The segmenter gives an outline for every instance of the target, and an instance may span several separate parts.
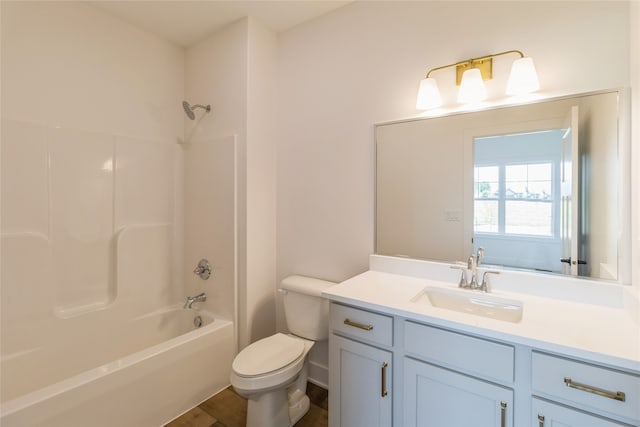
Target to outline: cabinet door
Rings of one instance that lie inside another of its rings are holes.
[[[376,427],[391,426],[392,420],[391,404],[392,374],[391,365],[393,353],[334,335],[330,336],[329,382],[329,423],[331,427]]]
[[[535,398],[533,398],[532,407],[532,420],[531,427],[617,427],[626,426],[626,424],[621,424],[609,419],[603,418],[568,407],[559,405],[546,401]]]
[[[513,391],[509,389],[452,371],[412,359],[405,358],[404,365],[404,400],[403,409],[405,426],[436,427],[508,427],[513,425]]]

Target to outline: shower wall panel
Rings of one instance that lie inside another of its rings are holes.
[[[237,261],[237,225],[236,221],[237,203],[237,136],[227,136],[213,139],[195,141],[184,145],[184,189],[185,241],[190,243],[185,247],[185,287],[190,296],[205,291],[208,298],[206,303],[209,310],[229,319],[234,319],[236,302]],[[213,271],[211,277],[205,281],[196,275],[190,273],[201,258],[207,258],[211,263]]]
[[[154,141],[146,141],[72,129],[57,128],[5,120],[2,124],[2,265],[3,320],[28,320],[25,314],[45,321],[53,315],[64,319],[106,307],[118,300],[135,314],[169,305],[182,297],[181,287],[172,289],[173,264],[171,260],[175,250],[175,164],[181,153],[176,144]]]
[[[114,203],[114,136],[67,129],[48,129],[50,204],[50,246],[53,265],[53,277],[55,289],[55,312],[64,317],[105,306],[115,298],[115,283],[113,271],[113,257],[112,238],[114,231],[113,207]]]

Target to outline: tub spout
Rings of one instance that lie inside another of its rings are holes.
[[[191,309],[194,302],[203,302],[207,300],[206,294],[204,292],[193,297],[187,297],[187,299],[183,308],[186,309]]]

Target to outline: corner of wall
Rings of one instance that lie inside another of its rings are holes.
[[[630,1],[630,67],[631,105],[631,132],[632,180],[631,184],[632,196],[632,263],[633,267],[632,278],[632,283],[636,286],[640,287],[640,2],[634,1]]]

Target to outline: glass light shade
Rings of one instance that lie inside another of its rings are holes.
[[[506,91],[507,95],[520,95],[534,92],[539,89],[539,82],[532,58],[528,57],[524,57],[514,61],[508,81]]]
[[[433,78],[424,78],[420,83],[416,104],[416,109],[424,110],[438,107],[442,105],[442,101],[439,89],[436,80]]]
[[[471,68],[463,73],[459,91],[458,94],[458,102],[463,103],[477,103],[487,98],[487,93],[483,81],[480,70],[476,68]]]

